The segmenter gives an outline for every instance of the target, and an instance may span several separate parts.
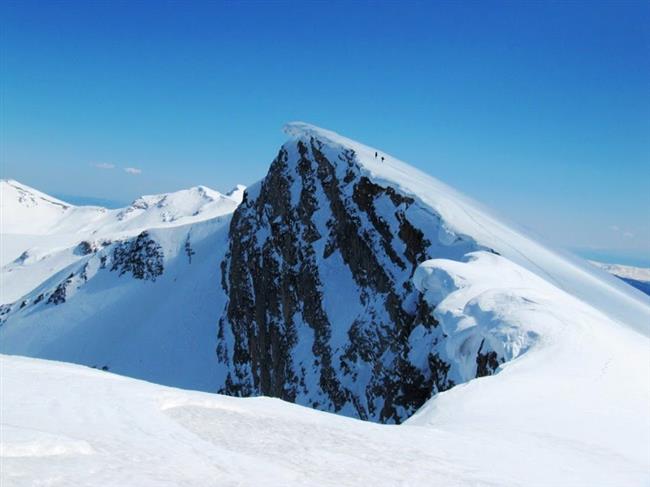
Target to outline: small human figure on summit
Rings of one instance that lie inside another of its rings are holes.
[[[378,154],[379,153],[375,152],[375,160],[377,158]]]
[[[384,156],[381,156],[381,160],[383,164],[384,161]]]

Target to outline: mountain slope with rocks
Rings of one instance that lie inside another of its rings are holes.
[[[436,411],[441,399],[492,385],[501,392],[513,370],[528,370],[535,363],[539,370],[529,387],[559,394],[548,372],[566,366],[565,388],[573,384],[589,398],[614,409],[628,408],[646,439],[647,416],[642,412],[649,392],[645,373],[650,317],[650,299],[619,280],[581,260],[554,250],[429,176],[381,152],[322,129],[297,122],[286,127],[289,137],[272,163],[266,178],[244,191],[240,205],[218,217],[134,232],[109,242],[79,247],[79,256],[33,290],[0,310],[0,351],[80,363],[164,384],[241,396],[265,395],[344,415],[384,423],[402,423],[423,407]],[[586,408],[560,403],[551,415],[564,421]],[[559,362],[548,363],[555,343],[562,344]],[[159,208],[159,198],[136,206]],[[595,428],[603,414],[584,419]],[[507,414],[522,414],[497,401]],[[628,427],[620,424],[622,437],[628,437]],[[573,360],[585,352],[591,360]],[[577,430],[570,441],[581,437]]]
[[[127,207],[113,210],[92,206],[75,206],[49,196],[14,180],[1,180],[0,185],[0,237],[2,241],[1,251],[0,304],[6,304],[18,299],[48,278],[78,260],[93,249],[108,245],[113,241],[135,236],[146,230],[156,228],[167,228],[199,222],[229,215],[241,201],[244,187],[239,186],[226,195],[202,186],[165,194],[144,196],[137,199]]]
[[[647,334],[650,312],[648,299],[580,260],[548,248],[502,222],[475,203],[428,176],[387,155],[323,129],[296,122],[286,128],[291,138],[280,150],[265,179],[250,189],[231,220],[229,248],[223,267],[223,287],[229,301],[219,324],[217,353],[220,363],[228,372],[220,391],[232,395],[270,395],[318,408],[381,422],[402,422],[418,409],[430,396],[477,377],[493,374],[505,363],[532,346],[539,337],[519,332],[494,336],[477,327],[456,346],[451,332],[441,325],[435,308],[411,282],[416,270],[421,263],[434,258],[466,263],[476,251],[503,257],[484,267],[485,279],[502,274],[502,263],[520,266],[534,277],[595,307],[611,319]]]

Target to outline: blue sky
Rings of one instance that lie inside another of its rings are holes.
[[[11,177],[53,194],[126,202],[141,194],[170,191],[201,183],[224,191],[238,183],[250,184],[263,176],[284,138],[280,129],[286,121],[305,120],[378,147],[434,175],[561,246],[609,255],[609,259],[650,263],[650,3],[512,2],[227,2],[3,2],[0,6],[2,70],[1,177]]]

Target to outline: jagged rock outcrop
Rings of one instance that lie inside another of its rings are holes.
[[[138,279],[155,281],[157,277],[163,273],[164,267],[164,256],[161,246],[149,236],[148,232],[144,231],[135,238],[118,243],[113,250],[111,271],[118,271],[120,275],[130,272],[134,278]]]
[[[435,345],[445,339],[422,296],[410,281],[418,264],[433,257],[461,258],[466,252],[479,248],[472,240],[450,233],[437,214],[392,186],[377,182],[357,164],[355,151],[327,143],[308,133],[284,144],[262,183],[248,189],[230,224],[228,255],[222,265],[222,285],[229,299],[219,323],[217,357],[227,371],[220,392],[242,396],[264,394],[322,409],[376,421],[397,423],[407,418],[433,394],[455,384],[448,374],[450,366]],[[410,339],[414,329],[425,330],[429,339],[421,346]]]
[[[90,276],[101,270],[116,272],[121,276],[128,273],[134,278],[140,280],[154,281],[163,274],[165,257],[162,247],[147,231],[143,231],[138,236],[120,241],[114,242],[107,240],[96,242],[83,241],[76,246],[75,251],[86,257],[85,262],[76,266],[73,271],[64,278],[54,276],[40,287],[35,299],[28,295],[16,302],[0,306],[0,325],[4,324],[11,313],[17,313],[27,307],[32,307],[42,303],[46,305],[60,305],[66,303],[69,296],[87,282]],[[190,247],[188,256],[194,255],[194,251]]]

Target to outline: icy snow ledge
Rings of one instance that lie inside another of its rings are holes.
[[[467,255],[468,261],[462,262],[440,259],[426,261],[417,268],[413,280],[415,285],[424,295],[428,303],[435,309],[433,313],[447,337],[444,350],[448,361],[452,364],[451,377],[457,384],[466,382],[476,377],[496,372],[496,368],[512,360],[543,341],[552,341],[567,325],[564,309],[569,320],[576,306],[586,308],[582,303],[520,266],[500,256],[487,252],[474,252]],[[415,330],[410,340],[425,340],[425,330]]]

